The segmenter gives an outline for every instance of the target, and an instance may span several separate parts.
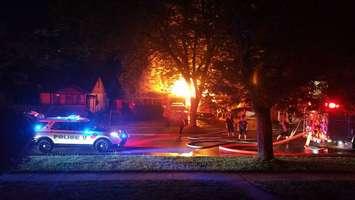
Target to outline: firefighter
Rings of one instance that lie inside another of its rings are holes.
[[[228,132],[228,136],[233,136],[234,134],[234,124],[233,120],[232,115],[231,113],[228,113],[226,119],[225,124],[226,122],[226,127]]]
[[[238,139],[240,140],[242,134],[244,136],[244,140],[246,140],[247,130],[248,123],[247,122],[245,119],[245,115],[242,115],[240,119],[238,125],[239,123],[239,132]]]
[[[279,138],[284,138],[288,135],[289,131],[289,125],[286,119],[286,115],[284,114],[283,114],[280,119],[279,124],[281,130],[280,131],[279,135],[277,136],[277,140],[281,139]]]
[[[184,114],[185,113],[180,113],[178,117],[179,134],[178,141],[180,141],[181,140],[184,127],[187,125],[187,120]]]

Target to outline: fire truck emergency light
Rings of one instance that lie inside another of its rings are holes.
[[[325,105],[326,108],[332,109],[336,109],[340,107],[340,105],[333,102],[326,102]]]

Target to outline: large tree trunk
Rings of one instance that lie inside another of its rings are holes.
[[[265,161],[270,160],[274,158],[273,152],[272,137],[272,129],[271,116],[270,114],[271,108],[266,106],[257,106],[255,107],[256,115],[256,128],[258,152],[258,158],[263,161]]]
[[[200,98],[198,97],[194,97],[196,98],[191,98],[190,116],[190,127],[197,127],[197,112],[198,106],[200,102]]]

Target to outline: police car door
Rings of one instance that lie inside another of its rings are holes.
[[[75,124],[77,124],[76,128],[74,129],[80,133],[79,139],[81,144],[93,144],[95,141],[98,134],[96,131],[95,132],[89,122],[80,122]]]
[[[88,122],[73,122],[72,124],[71,122],[70,128],[73,133],[76,136],[72,138],[76,139],[74,140],[75,144],[93,144],[94,140],[92,136],[97,135],[91,131],[90,130],[90,126]]]
[[[76,125],[74,122],[55,122],[55,123],[52,127],[51,133],[55,144],[83,144],[83,141],[81,137],[81,132],[77,130]]]

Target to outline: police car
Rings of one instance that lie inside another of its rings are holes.
[[[77,115],[71,115],[66,117],[50,117],[43,119],[38,120],[34,127],[34,135],[33,140],[37,145],[40,152],[47,153],[51,152],[54,146],[63,145],[91,145],[99,152],[106,152],[110,150],[115,147],[123,147],[128,139],[128,134],[125,130],[109,131],[105,129],[96,127],[91,123],[89,119],[81,117]]]

